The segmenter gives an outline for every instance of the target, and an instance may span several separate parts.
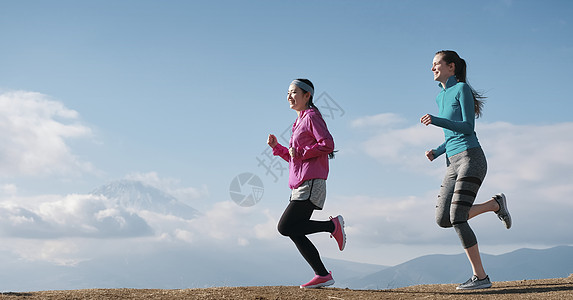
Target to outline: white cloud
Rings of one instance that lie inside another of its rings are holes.
[[[358,243],[366,247],[371,247],[382,244],[410,244],[421,245],[433,242],[443,235],[434,221],[435,193],[428,193],[432,195],[394,197],[359,195],[355,196],[341,195],[333,195],[329,198],[328,211],[342,214],[345,218],[347,235],[352,239],[353,243]],[[315,217],[319,219],[327,217],[318,213]]]
[[[185,244],[192,247],[214,243],[225,247],[234,246],[249,247],[254,240],[267,239],[273,234],[278,237],[273,217],[268,212],[261,212],[258,207],[245,208],[228,201],[211,203],[204,213],[194,219],[187,219],[155,211],[124,207],[115,199],[109,199],[102,195],[81,194],[63,195],[40,195],[32,197],[19,196],[15,185],[6,183],[3,187],[4,194],[0,203],[0,239],[7,241],[19,240],[19,243],[5,243],[4,248],[17,254],[27,260],[37,260],[48,261],[58,264],[72,264],[93,256],[91,249],[84,245],[93,244],[92,240],[115,244],[113,241],[143,240],[147,243],[171,244],[176,245]],[[155,171],[146,173],[133,173],[127,176],[130,180],[138,180],[171,194],[179,199],[203,199],[208,196],[207,188],[182,187],[179,180],[160,177]],[[59,254],[55,245],[46,242],[58,240],[70,245],[70,253],[63,245]],[[18,248],[23,244],[36,250],[24,251]]]
[[[273,239],[278,237],[277,229],[278,219],[274,217],[268,209],[266,209],[262,212],[266,218],[266,222],[255,225],[254,231],[256,238],[264,240],[268,240]]]
[[[256,240],[267,239],[274,233],[274,237],[278,237],[274,220],[268,212],[265,213],[254,207],[248,208],[237,206],[233,201],[216,202],[210,209],[200,216],[191,220],[148,210],[129,210],[118,205],[118,203],[103,196],[73,194],[64,196],[50,195],[31,197],[21,197],[15,196],[0,202],[0,236],[2,248],[17,253],[22,259],[47,261],[58,264],[71,265],[95,255],[86,244],[94,244],[89,240],[98,240],[104,243],[116,243],[111,241],[145,240],[149,243],[171,244],[175,245],[183,243],[193,247],[199,247],[212,243],[225,247],[239,246],[246,247]],[[28,249],[20,249],[25,244]],[[12,243],[15,238],[18,242]]]
[[[0,186],[0,192],[6,195],[15,195],[17,192],[17,186],[14,184],[4,184]]]
[[[76,242],[68,240],[53,239],[55,240],[24,240],[10,241],[15,245],[10,249],[21,258],[27,261],[44,261],[56,264],[56,265],[73,266],[86,259],[78,256],[80,250]]]
[[[0,231],[4,236],[11,237],[37,239],[46,239],[76,237],[91,238],[108,238],[146,236],[152,233],[151,229],[143,219],[135,214],[131,213],[102,197],[91,195],[74,195],[63,196],[49,196],[45,201],[37,199],[16,198],[0,203]]]
[[[388,128],[392,127],[396,125],[400,125],[405,124],[406,120],[400,116],[396,114],[390,113],[384,113],[380,114],[371,116],[367,116],[356,119],[351,122],[351,127],[356,128],[370,128],[374,127],[377,128],[384,127]]]
[[[73,154],[67,143],[67,139],[88,137],[92,135],[91,129],[79,123],[79,117],[77,112],[67,108],[60,102],[52,100],[40,93],[20,91],[0,92],[0,130],[4,138],[0,140],[0,176],[32,176],[50,174],[63,174],[75,172],[92,172],[93,168],[90,163],[82,161]]]
[[[555,191],[568,191],[569,182],[572,174],[573,160],[567,159],[568,155],[573,152],[573,139],[569,138],[573,129],[573,123],[564,123],[548,125],[515,125],[501,122],[485,124],[477,123],[476,130],[481,144],[488,159],[489,172],[488,177],[495,177],[495,181],[502,183],[500,187],[513,188],[526,185],[545,182],[550,186],[559,186]],[[436,147],[444,141],[442,129],[431,125],[427,127],[420,124],[402,128],[393,128],[385,122],[379,122],[369,123],[367,116],[352,123],[370,124],[368,128],[361,127],[360,130],[376,130],[377,133],[368,138],[360,144],[362,151],[384,164],[393,164],[406,166],[414,172],[428,170],[421,162],[428,162],[423,154],[425,150]],[[443,161],[443,156],[436,161]]]
[[[188,230],[176,229],[174,233],[175,233],[175,237],[178,239],[188,243],[192,243],[194,240],[194,234]]]
[[[201,200],[209,196],[209,193],[206,185],[202,185],[200,188],[192,187],[180,187],[181,183],[179,179],[160,177],[157,172],[145,172],[147,173],[134,172],[126,176],[126,179],[139,181],[163,191],[173,196],[184,203],[195,204],[199,200]]]
[[[257,224],[256,220],[260,219],[260,212],[255,208],[244,208],[231,201],[216,202],[212,209],[206,212],[201,217],[191,220],[190,224],[200,232],[204,238],[221,240],[243,238],[251,238],[255,237],[253,227]]]
[[[435,169],[427,161],[424,155],[424,151],[438,146],[443,138],[443,132],[435,128],[431,130],[420,124],[408,127],[404,118],[394,114],[387,113],[359,118],[351,122],[351,126],[358,137],[363,132],[368,132],[368,137],[363,140],[356,141],[355,148],[348,151],[355,153],[362,152],[384,164],[389,164],[393,167],[416,169],[419,171],[435,174]]]
[[[573,123],[564,123],[538,126],[528,125],[514,125],[507,123],[483,124],[479,129],[481,142],[488,157],[488,162],[490,166],[490,170],[494,170],[493,176],[495,181],[506,187],[512,188],[525,187],[538,184],[541,188],[556,187],[556,191],[568,190],[562,185],[569,186],[573,177],[573,161],[567,158],[573,151],[573,141],[570,137],[573,130]]]

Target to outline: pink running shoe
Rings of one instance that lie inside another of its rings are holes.
[[[318,288],[333,285],[335,281],[334,280],[330,271],[329,274],[325,276],[323,276],[315,275],[313,279],[307,283],[300,286],[300,288]]]
[[[333,233],[331,233],[330,238],[334,237],[338,244],[340,251],[343,251],[345,247],[346,241],[346,235],[344,231],[344,221],[342,216],[338,215],[336,218],[330,217],[330,218],[334,224],[335,228]]]

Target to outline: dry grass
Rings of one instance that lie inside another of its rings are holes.
[[[508,282],[495,282],[490,289],[474,291],[456,291],[454,284],[431,285],[423,285],[387,290],[357,290],[330,288],[311,290],[302,290],[298,287],[286,286],[252,287],[228,287],[197,289],[169,290],[147,289],[95,289],[60,291],[47,291],[20,293],[5,293],[0,295],[0,299],[12,299],[16,300],[33,299],[50,299],[57,300],[90,299],[96,300],[105,299],[168,299],[172,300],[189,299],[248,299],[257,300],[302,299],[324,299],[328,300],[353,299],[459,299],[553,299],[557,300],[568,299],[573,299],[573,274],[567,278],[516,281]]]

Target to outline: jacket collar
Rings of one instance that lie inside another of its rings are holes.
[[[456,75],[453,75],[449,77],[446,83],[446,87],[444,88],[443,87],[441,83],[438,83],[438,86],[443,89],[448,89],[449,88],[457,84],[458,82],[455,76]]]
[[[320,114],[316,109],[312,108],[308,108],[300,112],[299,118],[301,118],[306,115],[309,114]]]

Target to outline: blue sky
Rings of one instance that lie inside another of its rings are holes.
[[[89,192],[105,183],[122,179],[139,179],[170,193],[206,214],[196,221],[175,220],[142,212],[147,224],[156,230],[147,242],[176,242],[199,248],[203,240],[221,247],[279,247],[296,252],[290,241],[276,233],[276,224],[289,198],[286,174],[276,180],[258,165],[269,133],[281,134],[297,117],[286,102],[286,91],[292,78],[311,78],[322,101],[334,103],[343,111],[326,119],[339,151],[331,166],[325,210],[314,214],[318,219],[343,213],[348,226],[348,248],[340,254],[327,234],[312,236],[322,254],[334,258],[391,265],[425,254],[462,252],[454,231],[440,229],[434,222],[434,203],[445,168],[443,158],[429,164],[423,152],[443,142],[442,130],[419,124],[420,115],[438,112],[434,100],[439,90],[430,70],[433,54],[440,49],[455,49],[468,63],[468,80],[488,97],[483,117],[477,121],[476,130],[489,161],[488,175],[478,198],[479,203],[499,192],[506,192],[515,227],[507,231],[492,213],[472,220],[482,251],[495,254],[523,247],[545,247],[573,244],[571,204],[573,168],[569,155],[573,149],[570,81],[573,76],[573,4],[566,1],[340,1],[31,1],[0,1],[0,128],[3,133],[0,149],[1,250],[19,254],[24,259],[70,264],[91,257],[94,243],[120,249],[123,244],[104,230],[98,239],[67,234],[66,228],[92,226],[74,215],[98,214]],[[237,206],[229,197],[229,186],[234,177],[246,171],[260,176],[265,188],[261,202],[250,208]],[[58,240],[37,230],[44,224],[58,224],[61,231]],[[21,213],[25,210],[41,217],[42,223]],[[24,224],[31,230],[18,230]]]

